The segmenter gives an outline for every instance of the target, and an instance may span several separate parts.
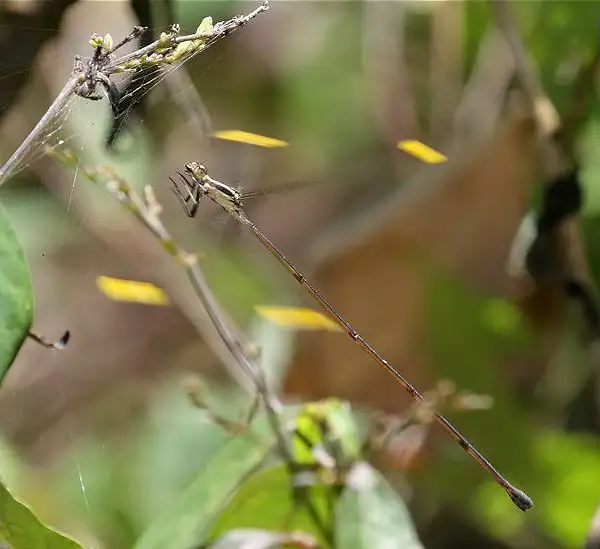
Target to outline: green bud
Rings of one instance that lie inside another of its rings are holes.
[[[113,40],[111,35],[107,33],[104,37],[102,45],[105,51],[110,52],[113,50]]]
[[[202,21],[198,27],[196,31],[196,34],[212,32],[213,30],[213,22],[212,17],[205,17]]]

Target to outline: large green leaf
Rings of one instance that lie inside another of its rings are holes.
[[[148,528],[135,545],[135,549],[187,549],[202,542],[210,526],[218,513],[231,497],[244,477],[262,462],[267,452],[264,445],[243,437],[237,437],[228,442],[222,450],[218,452],[190,486],[174,504]]]
[[[270,530],[296,530],[310,533],[324,544],[323,533],[312,518],[306,505],[294,500],[292,492],[292,480],[286,466],[277,466],[262,471],[249,478],[237,492],[234,498],[222,512],[211,530],[210,539],[214,539],[233,529],[255,528]],[[322,485],[310,487],[308,497],[313,507],[326,525],[331,523],[331,517],[327,516],[328,510],[327,494],[329,489]]]
[[[72,539],[42,523],[30,509],[13,497],[6,487],[0,483],[0,539],[10,544],[12,549],[80,549],[83,547]]]
[[[232,437],[210,419],[206,411],[192,406],[188,395],[181,390],[181,380],[177,378],[172,381],[164,380],[165,389],[153,400],[152,408],[146,417],[146,423],[132,447],[132,455],[128,462],[128,485],[123,487],[133,515],[142,532],[158,516],[165,512],[191,484],[201,471],[210,464],[211,460]],[[222,394],[211,384],[209,405],[212,413],[219,413],[221,407],[225,410],[225,402],[229,405],[228,417],[236,416],[230,409],[234,407],[235,395],[228,391]]]
[[[256,528],[275,531],[282,529],[289,531],[296,530],[310,533],[324,545],[328,545],[326,529],[331,529],[333,507],[337,498],[332,488],[316,482],[294,497],[292,488],[294,481],[287,466],[277,466],[259,472],[247,480],[213,526],[210,537],[212,539],[232,530]],[[349,404],[335,399],[327,399],[323,401],[308,403],[301,408],[294,421],[295,435],[292,439],[293,458],[297,464],[316,467],[336,455],[343,461],[356,459],[359,451],[359,438],[356,424]]]
[[[321,447],[330,451],[335,451],[333,447],[338,447],[338,457],[344,461],[353,460],[358,457],[360,444],[358,428],[349,403],[332,398],[317,402],[313,402],[303,406],[295,421],[295,430],[297,434],[293,439],[292,447],[295,461],[299,463],[311,463],[316,465],[319,461],[315,455],[315,447]]]
[[[403,501],[396,492],[380,474],[365,462],[357,462],[348,476],[348,484],[336,508],[336,539],[335,548],[340,549],[369,549],[373,548],[384,549],[388,548],[423,549],[412,523],[409,513]]]
[[[33,315],[33,297],[29,271],[24,253],[14,232],[7,214],[0,204],[0,383],[7,373],[30,329]]]

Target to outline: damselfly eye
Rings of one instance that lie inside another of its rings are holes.
[[[203,165],[196,162],[191,162],[185,165],[185,169],[188,173],[196,178],[201,179],[208,174],[207,168]]]

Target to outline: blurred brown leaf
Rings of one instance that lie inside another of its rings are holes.
[[[367,234],[352,235],[352,244],[337,251],[339,244],[329,248],[336,251],[320,262],[313,275],[317,285],[337,309],[354,324],[355,328],[412,382],[418,387],[430,386],[432,371],[428,363],[425,325],[426,289],[420,266],[422,259],[456,276],[477,291],[487,295],[518,298],[535,322],[544,308],[542,333],[554,329],[558,317],[553,294],[530,294],[531,287],[517,285],[506,273],[506,259],[519,225],[528,207],[534,180],[535,156],[535,124],[528,115],[511,115],[474,149],[452,155],[449,162],[439,167],[428,167],[387,206],[387,212]],[[321,398],[334,395],[373,406],[392,413],[403,411],[410,400],[407,394],[354,345],[338,336],[321,333],[311,333],[300,336],[295,357],[285,387],[286,392],[310,398]],[[513,365],[525,361],[530,363],[532,356],[515,358]],[[546,354],[542,344],[536,351]]]
[[[98,273],[108,273],[136,279],[147,279],[149,275],[143,265],[122,256],[96,238],[88,236],[50,256],[31,261],[36,300],[35,328],[51,337],[68,327],[72,332],[71,341],[63,351],[50,351],[30,342],[22,349],[0,393],[0,428],[12,441],[29,450],[46,455],[64,445],[67,439],[86,425],[114,423],[133,417],[131,412],[141,408],[161,377],[166,373],[197,368],[214,377],[224,374],[223,369],[199,336],[190,321],[176,307],[160,307],[111,301],[95,287]],[[107,395],[111,396],[109,405],[96,406],[102,399],[106,405]]]

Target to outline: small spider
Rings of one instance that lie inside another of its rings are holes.
[[[105,43],[98,45],[92,57],[86,58],[79,56],[75,56],[74,70],[74,74],[83,76],[82,82],[76,87],[74,93],[84,98],[95,101],[101,100],[103,96],[98,91],[98,86],[104,89],[114,115],[116,118],[120,112],[119,106],[121,101],[122,95],[118,87],[110,79],[110,77],[103,71],[113,59],[112,54],[117,50],[126,44],[142,36],[147,29],[147,27],[135,26],[132,32],[112,48],[107,48]]]

